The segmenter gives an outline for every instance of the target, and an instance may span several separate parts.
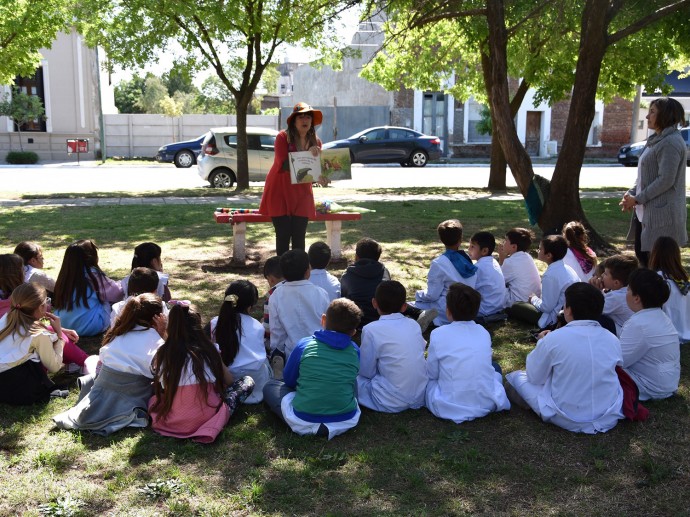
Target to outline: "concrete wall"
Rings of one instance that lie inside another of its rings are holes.
[[[181,117],[171,118],[163,115],[141,114],[119,114],[117,115],[104,115],[105,128],[106,156],[111,157],[115,156],[128,158],[139,157],[153,158],[161,146],[174,142],[193,139],[207,132],[210,128],[236,125],[236,115],[185,115]],[[278,129],[277,116],[247,115],[247,125]]]
[[[389,106],[338,106],[337,108],[331,107],[317,107],[323,114],[323,122],[317,129],[317,135],[324,143],[339,139],[343,139],[363,130],[371,127],[391,124],[391,114]],[[292,108],[282,108],[280,117],[281,123],[281,128],[285,128],[287,117],[292,112]]]

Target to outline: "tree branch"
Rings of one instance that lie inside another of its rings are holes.
[[[657,21],[667,16],[690,6],[690,0],[681,0],[670,5],[668,5],[644,17],[622,29],[608,36],[607,43],[609,45],[613,44],[647,27]]]

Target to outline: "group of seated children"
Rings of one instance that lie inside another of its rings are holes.
[[[78,404],[53,418],[59,427],[108,434],[125,426],[144,427],[150,415],[153,429],[161,434],[213,442],[239,402],[264,403],[297,433],[334,437],[358,424],[361,406],[392,413],[426,406],[435,416],[458,423],[510,408],[510,401],[567,430],[587,433],[606,432],[622,417],[621,370],[637,384],[640,400],[670,397],[679,387],[681,342],[687,339],[688,319],[686,300],[690,285],[674,240],[662,237],[656,243],[649,262],[655,270],[639,269],[635,257],[618,254],[598,263],[575,224],[567,225],[564,235],[545,236],[539,244],[538,258],[548,265],[542,279],[530,254],[532,232],[518,227],[509,230],[495,260],[496,238],[489,232],[477,232],[469,240],[469,254],[461,250],[463,229],[459,220],[447,220],[436,228],[445,252],[431,262],[425,290],[416,293],[414,302],[406,302],[406,290],[379,261],[382,246],[370,238],[357,242],[355,260],[339,280],[326,271],[331,251],[324,243],[314,243],[308,251],[292,250],[266,261],[263,273],[269,285],[262,324],[249,315],[259,300],[257,287],[247,280],[236,280],[227,287],[218,313],[204,333],[199,314],[189,302],[170,300],[170,310],[161,298],[170,296],[157,245],[137,247],[130,274],[123,285],[108,278],[98,267],[97,246],[86,239],[70,245],[54,288],[56,313],[51,314],[45,286],[24,281],[34,277],[45,282],[35,248],[32,265],[16,255],[0,255],[0,288],[5,314],[0,321],[0,401],[20,405],[67,394],[49,381],[46,371],[55,372],[66,359],[85,365]],[[491,335],[480,323],[503,312],[539,326],[536,348],[527,356],[526,370],[508,373],[504,390],[500,365],[492,361]],[[77,348],[78,333],[61,327],[65,320],[87,332],[107,329],[99,356],[93,361]],[[589,281],[585,281],[566,261],[569,251]],[[422,333],[433,318],[435,326],[427,345]],[[360,347],[352,340],[361,329]],[[116,302],[110,319],[109,301]],[[27,390],[15,389],[31,380]],[[192,403],[201,396],[205,404]]]

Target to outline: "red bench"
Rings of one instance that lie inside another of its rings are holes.
[[[228,223],[232,224],[233,234],[233,252],[232,263],[244,265],[246,260],[246,225],[249,223],[271,223],[271,218],[265,215],[256,213],[237,214],[229,213],[214,212],[214,218],[217,223]],[[330,248],[333,260],[342,258],[341,237],[341,233],[342,221],[352,221],[361,219],[361,213],[326,213],[328,214],[317,213],[315,217],[309,221],[321,221],[325,222],[327,236],[326,241]]]

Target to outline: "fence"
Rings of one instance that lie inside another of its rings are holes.
[[[172,118],[161,115],[145,114],[111,114],[104,116],[106,151],[108,157],[124,157],[128,158],[141,157],[151,158],[155,156],[160,146],[173,142],[193,139],[203,134],[213,127],[236,126],[236,115],[186,115]],[[247,125],[278,129],[278,116],[248,115],[247,120]]]

